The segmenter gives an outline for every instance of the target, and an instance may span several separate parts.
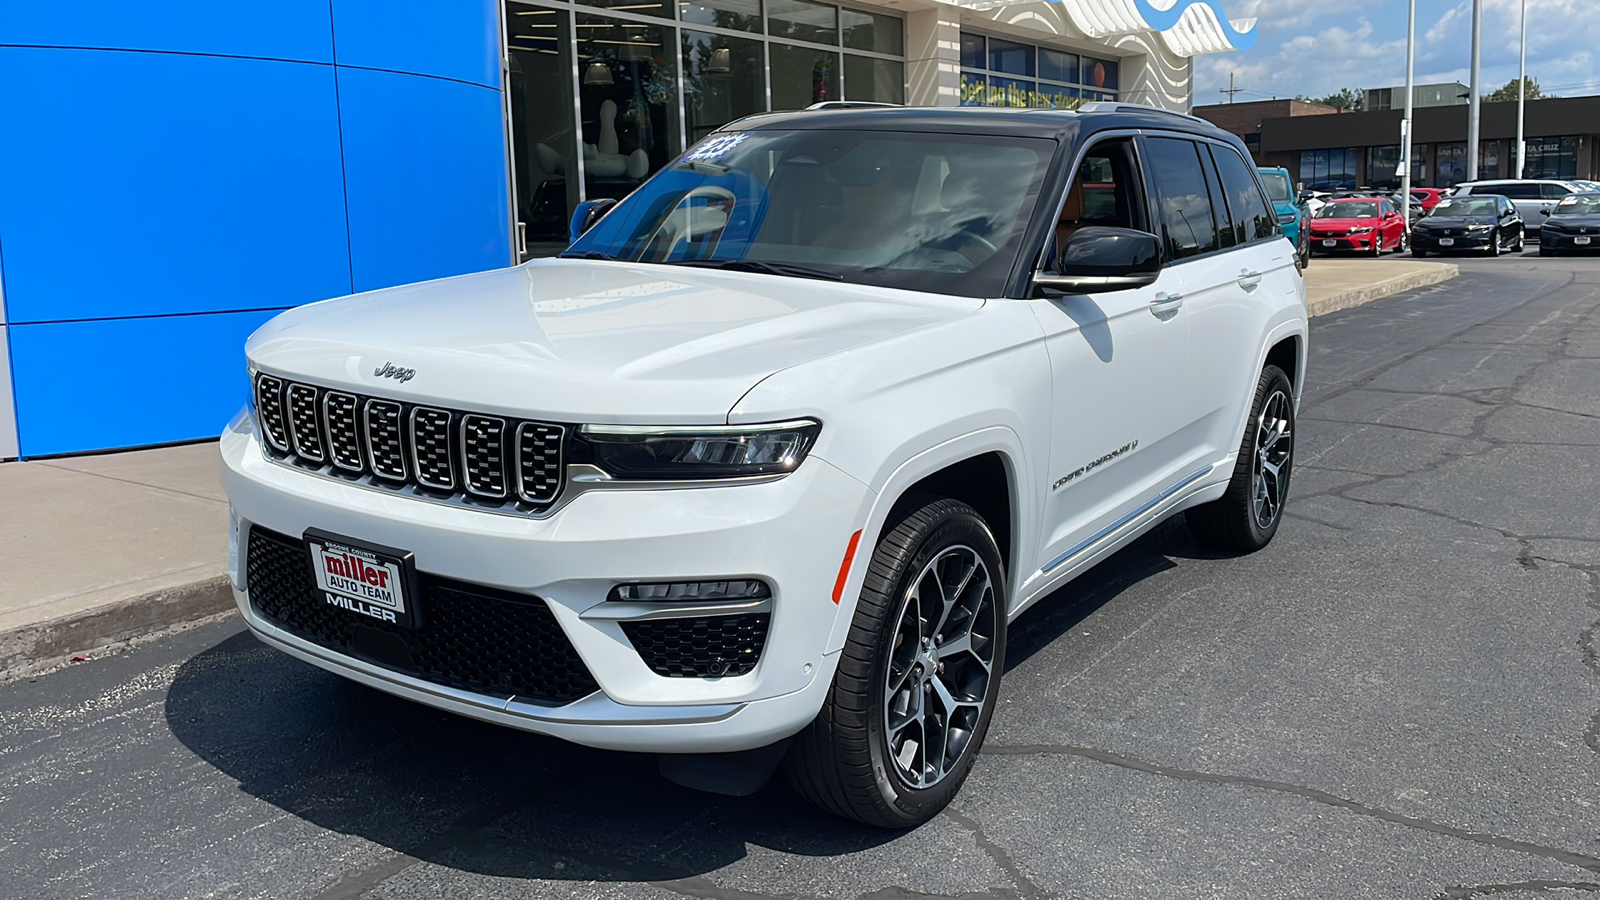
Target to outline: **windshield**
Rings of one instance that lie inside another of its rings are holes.
[[[1375,202],[1333,202],[1325,205],[1316,212],[1316,218],[1364,218],[1377,216],[1379,204]]]
[[[1600,194],[1592,194],[1590,195],[1570,195],[1561,200],[1553,211],[1553,215],[1559,216],[1578,215],[1600,215]]]
[[[1293,196],[1287,176],[1283,172],[1265,171],[1260,173],[1270,199],[1275,202],[1289,202],[1293,200]]]
[[[1458,217],[1496,217],[1498,213],[1498,203],[1492,198],[1460,197],[1441,200],[1432,210],[1431,216],[1435,218]]]
[[[1056,143],[1040,139],[917,133],[798,130],[718,133],[700,142],[608,213],[562,256],[593,256],[665,264],[760,266],[781,274],[819,273],[858,283],[968,296],[999,296],[1012,267]]]

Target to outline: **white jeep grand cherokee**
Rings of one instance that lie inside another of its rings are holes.
[[[1076,112],[967,109],[840,109],[744,118],[702,141],[615,207],[580,206],[574,244],[560,258],[311,304],[277,316],[246,345],[255,394],[220,442],[235,520],[232,580],[247,625],[269,645],[358,682],[447,710],[596,747],[659,753],[668,778],[730,792],[751,791],[781,764],[800,793],[826,809],[880,826],[911,826],[939,812],[966,778],[996,705],[1008,620],[1178,510],[1204,543],[1247,552],[1269,543],[1287,494],[1306,337],[1303,283],[1253,167],[1238,140],[1195,118],[1135,106],[1094,104]]]

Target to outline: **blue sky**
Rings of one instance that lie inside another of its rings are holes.
[[[1195,58],[1195,105],[1225,103],[1230,71],[1234,73],[1239,102],[1304,94],[1319,97],[1346,87],[1360,89],[1404,84],[1407,0],[1222,0],[1232,19],[1258,16],[1259,38],[1251,50]],[[1600,3],[1595,0],[1528,0],[1528,74],[1553,93],[1564,96],[1600,93],[1600,47],[1592,37],[1600,28]],[[1471,0],[1417,0],[1417,36],[1415,71],[1416,82],[1469,81]],[[1519,0],[1484,0],[1482,55],[1482,89],[1487,92],[1515,78],[1517,73]]]

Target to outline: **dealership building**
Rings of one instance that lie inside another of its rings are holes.
[[[248,394],[241,347],[252,330],[283,309],[330,297],[508,265],[561,251],[571,209],[582,200],[623,196],[708,132],[743,115],[841,99],[924,105],[990,105],[1070,108],[1092,100],[1120,100],[1185,111],[1191,107],[1192,57],[1249,46],[1255,21],[1228,21],[1218,0],[1072,0],[1015,3],[1010,0],[538,0],[286,0],[256,5],[172,0],[105,11],[58,3],[10,4],[0,27],[0,117],[7,129],[0,147],[0,461],[213,438]]]

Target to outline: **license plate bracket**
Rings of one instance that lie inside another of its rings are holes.
[[[1440,246],[1452,246],[1455,242],[1453,238],[1445,237],[1441,237],[1438,242]]]
[[[412,552],[358,540],[318,529],[308,529],[302,534],[318,595],[317,600],[339,608],[369,624],[390,623],[401,628],[414,629],[423,625],[422,612],[418,604],[420,593]]]
[[[1321,243],[1325,247],[1333,247],[1337,246],[1338,242],[1337,240],[1329,239],[1323,239]]]
[[[1591,242],[1591,236],[1574,236],[1574,245],[1589,245]]]

